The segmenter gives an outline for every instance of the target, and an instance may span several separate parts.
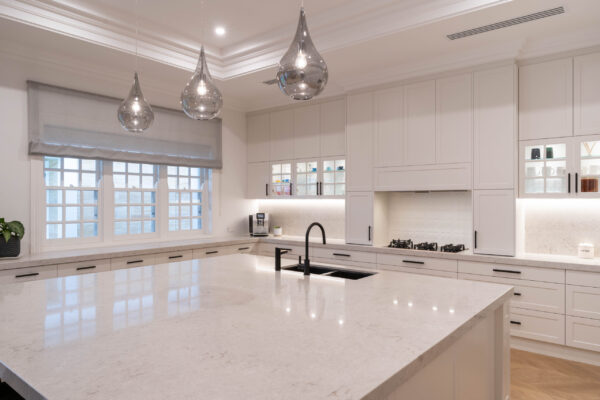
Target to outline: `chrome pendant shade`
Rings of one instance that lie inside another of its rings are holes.
[[[280,62],[277,77],[279,87],[283,93],[295,100],[308,100],[320,94],[326,86],[328,78],[328,72],[326,63],[314,46],[307,27],[304,9],[301,8],[297,30],[292,43]]]
[[[221,92],[214,83],[207,66],[205,55],[204,46],[202,46],[197,66],[195,72],[181,93],[181,103],[183,111],[191,118],[195,119],[204,120],[212,119],[218,116],[221,110],[223,103]]]
[[[121,125],[124,129],[130,132],[142,132],[150,127],[154,120],[154,114],[150,105],[144,97],[140,86],[137,71],[134,74],[134,81],[128,96],[120,105],[118,111],[118,118]]]

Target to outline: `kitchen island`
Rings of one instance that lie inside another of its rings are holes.
[[[286,271],[274,272],[274,258],[248,255],[232,255],[0,286],[0,377],[27,399],[312,399],[324,398],[365,399],[399,398],[414,399],[507,399],[509,382],[508,303],[512,289],[507,286],[383,271],[358,281]]]

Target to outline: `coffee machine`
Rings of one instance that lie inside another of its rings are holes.
[[[251,236],[268,236],[269,232],[269,213],[257,213],[249,215],[249,232]]]

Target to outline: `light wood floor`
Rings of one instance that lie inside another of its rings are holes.
[[[511,400],[600,400],[600,367],[546,356],[512,349],[511,354]]]

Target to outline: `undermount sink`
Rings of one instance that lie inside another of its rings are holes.
[[[345,279],[356,280],[371,276],[377,273],[359,271],[353,270],[342,269],[330,267],[315,265],[310,265],[310,273],[313,274],[325,276],[336,277]],[[297,264],[290,267],[282,268],[287,271],[304,272],[304,264]]]

